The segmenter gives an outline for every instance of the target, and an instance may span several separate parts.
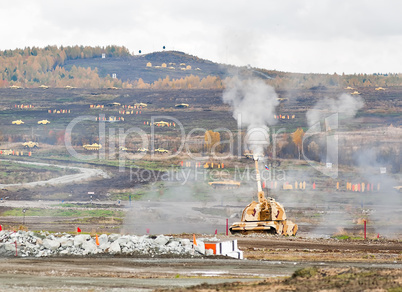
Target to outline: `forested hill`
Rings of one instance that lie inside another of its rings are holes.
[[[69,86],[95,88],[144,88],[167,89],[185,89],[198,88],[215,89],[224,87],[226,78],[230,78],[233,72],[247,78],[251,76],[263,79],[277,89],[290,88],[326,88],[347,87],[402,86],[402,79],[398,74],[384,73],[343,75],[337,74],[313,74],[291,73],[263,69],[240,67],[219,64],[177,51],[166,51],[156,52],[144,55],[132,55],[127,48],[120,46],[92,47],[86,46],[70,46],[66,47],[48,46],[44,48],[28,47],[20,49],[0,51],[0,87],[38,87],[42,85],[54,87],[64,87]]]

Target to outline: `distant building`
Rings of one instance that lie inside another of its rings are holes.
[[[102,58],[103,60],[106,56],[106,54],[104,53],[102,53]]]
[[[161,66],[162,68],[166,68],[167,67],[166,63],[162,63]]]
[[[186,70],[191,70],[191,66],[189,65],[187,65],[186,68]]]
[[[152,63],[150,62],[149,61],[146,65],[146,67],[152,67]]]
[[[113,73],[112,76],[113,79],[116,79],[117,78],[117,74],[115,73]]]

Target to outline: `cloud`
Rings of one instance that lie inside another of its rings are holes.
[[[316,1],[310,0],[292,1],[266,1],[236,2],[225,0],[219,1],[186,1],[180,0],[164,1],[160,0],[148,1],[107,1],[101,0],[73,1],[51,1],[39,0],[34,2],[21,0],[18,6],[9,5],[2,7],[0,14],[0,25],[10,28],[0,31],[2,42],[0,49],[10,49],[27,46],[64,45],[107,45],[111,44],[124,45],[134,52],[141,48],[145,52],[160,50],[164,44],[169,49],[176,49],[218,62],[226,62],[241,65],[250,64],[257,67],[296,72],[352,73],[359,72],[398,72],[402,57],[397,49],[402,43],[402,20],[399,16],[402,4],[392,1],[362,1],[330,0]]]

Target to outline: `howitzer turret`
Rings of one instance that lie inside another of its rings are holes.
[[[263,190],[262,190],[260,173],[258,167],[258,161],[256,158],[255,161],[256,175],[258,191],[258,202],[253,201],[243,210],[242,215],[241,222],[236,222],[231,225],[229,229],[232,233],[241,233],[245,234],[257,232],[262,232],[274,234],[291,235],[296,235],[298,228],[296,224],[291,221],[286,219],[286,214],[282,205],[270,197],[266,198]]]

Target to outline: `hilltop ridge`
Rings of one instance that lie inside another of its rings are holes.
[[[141,79],[147,83],[151,83],[160,79],[164,79],[167,75],[171,79],[178,79],[192,75],[196,75],[203,78],[209,75],[216,76],[223,78],[227,76],[227,65],[222,65],[187,54],[183,52],[175,51],[165,51],[161,52],[155,52],[147,54],[121,57],[114,57],[82,59],[66,60],[64,66],[66,70],[71,70],[72,66],[88,68],[89,67],[93,70],[97,67],[99,76],[102,78],[115,73],[117,78],[123,81],[131,81]],[[151,63],[151,67],[147,67],[147,63]],[[164,63],[167,67],[161,67]]]

